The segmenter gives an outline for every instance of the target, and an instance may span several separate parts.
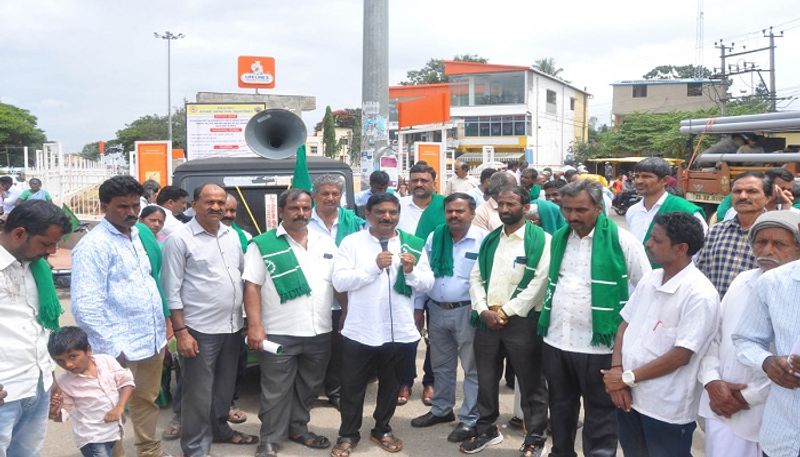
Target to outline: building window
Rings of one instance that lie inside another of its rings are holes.
[[[489,136],[531,136],[531,117],[528,113],[527,115],[486,116],[464,118],[464,137]]]
[[[687,96],[691,97],[698,96],[702,96],[703,94],[703,84],[701,83],[688,83],[687,86]]]
[[[547,90],[546,93],[546,100],[548,104],[556,104],[556,92],[551,90]]]
[[[310,146],[310,154],[312,155],[316,155],[319,147],[311,145],[313,146]]]
[[[525,71],[518,72],[509,72],[485,74],[454,75],[449,78],[451,93],[451,106],[473,106],[488,105],[525,104]]]
[[[647,97],[647,85],[641,84],[639,85],[634,85],[632,86],[633,92],[632,94],[633,98],[643,98]]]
[[[573,111],[575,110],[575,104],[576,100],[574,97],[570,97],[570,110]]]

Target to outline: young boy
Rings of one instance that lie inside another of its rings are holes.
[[[112,356],[101,354],[93,355],[86,333],[78,327],[66,326],[51,334],[48,344],[49,353],[59,366],[68,371],[57,378],[57,385],[61,391],[61,401],[51,402],[50,413],[51,419],[60,422],[68,417],[72,417],[74,439],[84,457],[111,457],[114,443],[122,438],[122,418],[125,406],[134,388],[133,376],[130,370],[122,368]]]

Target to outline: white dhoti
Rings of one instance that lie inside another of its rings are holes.
[[[706,418],[705,437],[705,457],[762,457],[762,452],[758,443],[746,440],[735,434],[728,424],[713,418]]]

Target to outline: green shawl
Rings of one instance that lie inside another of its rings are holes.
[[[277,229],[273,229],[250,240],[257,245],[280,298],[281,304],[302,296],[311,294],[311,289],[285,236],[276,236]]]
[[[621,318],[619,313],[628,299],[628,285],[626,261],[619,243],[618,226],[601,212],[597,220],[592,239],[591,272],[592,345],[612,347]],[[557,284],[561,265],[571,231],[567,225],[555,233],[551,241],[551,256],[547,291],[537,330],[539,335],[546,336],[549,328],[553,297]]]
[[[667,197],[664,202],[660,207],[649,227],[642,242],[645,244],[649,240],[652,229],[655,223],[655,220],[659,215],[671,212],[685,212],[693,215],[694,213],[699,212],[704,219],[705,217],[705,212],[700,207],[683,198],[667,192]],[[660,265],[651,261],[651,265],[653,269],[660,268]]]
[[[722,222],[724,219],[727,212],[732,206],[732,194],[729,194],[721,201],[716,210],[717,222]]]
[[[38,293],[39,308],[37,316],[37,321],[45,328],[49,330],[54,331],[59,329],[59,316],[63,313],[63,309],[60,304],[57,294],[51,268],[44,258],[40,258],[29,265]]]
[[[428,235],[437,227],[445,222],[444,205],[444,198],[442,195],[434,193],[430,203],[425,209],[421,215],[414,235],[422,240],[426,240]]]
[[[537,204],[539,217],[543,228],[548,234],[553,235],[557,230],[566,225],[566,221],[561,211],[559,206],[547,200],[540,199],[531,202]]]
[[[534,184],[530,190],[530,201],[532,202],[540,198],[541,194],[542,186],[538,185],[539,184]]]
[[[242,229],[234,222],[230,226],[237,234],[243,252],[247,251],[248,240],[246,235]]]
[[[525,226],[524,248],[527,262],[522,278],[510,298],[514,298],[527,287],[535,275],[535,271],[544,250],[545,238],[545,231],[527,220]],[[488,234],[484,239],[479,250],[478,262],[481,280],[484,289],[488,294],[488,289],[494,258],[504,226],[501,226]],[[485,323],[474,309],[470,316],[470,323],[477,328],[485,328]],[[535,313],[534,307],[527,317],[532,317]]]
[[[154,234],[152,233],[151,229],[141,222],[138,222],[134,225],[137,226],[139,238],[146,252],[151,268],[151,276],[155,280],[162,304],[162,310],[166,318],[172,314],[166,302],[164,290],[161,283],[160,274],[162,267],[162,254],[161,249]]]
[[[401,246],[400,253],[410,252],[415,258],[418,262],[424,248],[425,240],[404,232],[401,230],[397,230],[400,240]],[[395,282],[393,289],[398,293],[410,297],[412,293],[412,289],[406,284],[402,263],[399,267]]]
[[[337,234],[335,242],[337,246],[339,246],[344,237],[361,230],[365,222],[364,220],[358,216],[351,210],[345,208],[339,207],[338,214],[338,221]]]
[[[453,239],[447,224],[443,224],[434,229],[431,245],[430,265],[435,277],[453,276],[453,270],[454,266],[453,257]]]

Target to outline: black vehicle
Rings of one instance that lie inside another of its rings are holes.
[[[642,196],[638,194],[636,190],[628,190],[621,192],[616,196],[615,196],[612,202],[612,206],[615,212],[620,216],[625,215],[628,209],[629,208],[640,201],[642,198]]]
[[[183,188],[191,195],[196,187],[206,183],[216,183],[236,197],[239,202],[236,224],[253,235],[259,234],[242,200],[242,195],[261,230],[265,232],[268,196],[276,196],[290,185],[295,165],[295,158],[269,159],[259,157],[241,158],[215,158],[192,160],[178,166],[173,173],[173,185]],[[323,157],[309,156],[307,160],[309,171],[312,179],[325,174],[341,175],[344,179],[342,205],[355,210],[353,175],[351,168],[346,163]]]

